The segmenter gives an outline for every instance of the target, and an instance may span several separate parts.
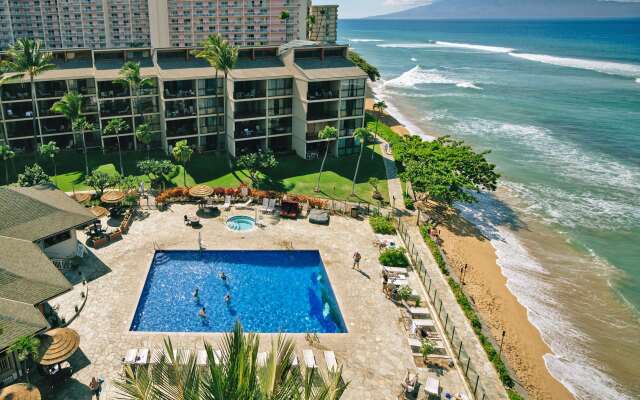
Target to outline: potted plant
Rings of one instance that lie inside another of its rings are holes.
[[[434,348],[433,344],[427,339],[424,339],[420,348],[420,352],[423,358],[424,365],[426,366],[427,364],[427,359],[429,355],[433,352]]]

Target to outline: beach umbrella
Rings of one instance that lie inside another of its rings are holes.
[[[119,203],[124,199],[125,195],[125,193],[121,191],[111,191],[104,193],[101,197],[101,202],[110,204],[114,204]]]
[[[95,217],[100,218],[108,214],[108,210],[106,208],[99,206],[94,206],[89,209],[89,210]]]
[[[22,383],[17,383],[0,389],[0,400],[41,400],[41,395],[39,389],[35,386]]]
[[[195,197],[204,198],[212,195],[213,193],[213,188],[206,185],[200,184],[195,186],[194,186],[189,189],[189,195],[193,197]]]
[[[79,203],[83,203],[91,199],[91,194],[87,193],[76,193],[71,196],[75,201],[76,201]]]
[[[79,334],[71,328],[56,328],[44,333],[36,360],[40,365],[53,365],[58,364],[70,358],[75,352],[79,348],[80,340]]]

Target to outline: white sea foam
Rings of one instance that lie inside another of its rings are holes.
[[[384,87],[409,88],[416,88],[417,85],[426,84],[435,84],[454,85],[461,88],[466,88],[480,90],[482,89],[471,82],[462,80],[447,76],[445,72],[434,69],[425,70],[418,65],[395,78],[384,82]]]
[[[509,55],[514,57],[531,61],[560,66],[581,69],[596,71],[601,73],[631,77],[636,77],[640,76],[640,65],[596,60],[560,57],[547,55],[520,53],[509,52]]]
[[[511,48],[493,46],[479,45],[461,43],[457,43],[437,41],[432,42],[424,43],[401,43],[383,44],[377,45],[378,47],[387,48],[425,49],[434,48],[450,48],[461,49],[493,53],[509,53],[515,50]]]
[[[354,38],[352,39],[347,39],[348,41],[353,42],[360,42],[364,43],[375,42],[382,42],[385,40],[377,39],[366,39]]]
[[[638,78],[634,81],[639,84],[640,84],[640,78]]]
[[[620,392],[618,385],[589,360],[588,356],[582,353],[579,343],[585,343],[589,340],[583,333],[567,320],[553,297],[553,287],[547,278],[548,273],[542,265],[534,259],[509,227],[513,220],[505,207],[491,195],[481,194],[477,205],[458,205],[459,210],[466,219],[475,224],[490,241],[496,252],[497,262],[507,280],[507,287],[527,310],[528,318],[540,331],[544,340],[554,353],[545,355],[545,362],[549,370],[580,399],[603,398],[618,398],[627,400],[631,399]]]
[[[413,57],[410,59],[412,62],[417,62],[417,59]],[[638,81],[640,84],[640,79]]]

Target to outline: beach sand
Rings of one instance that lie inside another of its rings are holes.
[[[502,331],[506,331],[502,352],[515,376],[516,381],[524,387],[531,399],[552,400],[575,399],[572,394],[550,374],[544,362],[543,356],[552,352],[542,339],[539,331],[528,320],[526,309],[508,289],[506,279],[497,263],[496,252],[490,241],[483,237],[475,227],[457,214],[451,213],[441,220],[439,226],[443,249],[455,275],[459,277],[461,265],[468,265],[465,275],[465,291],[472,299],[484,324],[490,331],[498,345]],[[407,128],[387,112],[380,119],[399,135],[410,135]],[[366,98],[366,109],[372,112],[374,99]]]
[[[460,268],[467,264],[467,269],[464,275],[465,291],[472,300],[484,324],[491,332],[499,347],[502,331],[506,331],[502,352],[509,366],[514,372],[517,380],[527,391],[531,399],[573,399],[572,394],[548,372],[542,356],[551,352],[549,348],[543,341],[539,332],[528,320],[526,310],[506,286],[507,282],[496,262],[495,250],[489,241],[481,236],[475,227],[459,216],[453,215],[441,221],[439,228],[443,249],[455,275],[460,277]]]

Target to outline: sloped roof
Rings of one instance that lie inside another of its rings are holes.
[[[63,192],[46,185],[30,187],[0,187],[0,232],[0,236],[4,236],[27,240],[32,242],[78,226],[83,225],[95,220],[94,216],[84,207],[73,200]]]
[[[67,280],[57,269],[37,245],[31,242],[24,240],[4,237],[0,237],[0,299],[5,299],[32,305],[40,303],[70,290],[72,286]]]
[[[43,315],[32,305],[13,301],[0,298],[0,329],[2,332],[0,335],[0,351],[10,346],[23,336],[30,336],[47,329],[49,326]]]

